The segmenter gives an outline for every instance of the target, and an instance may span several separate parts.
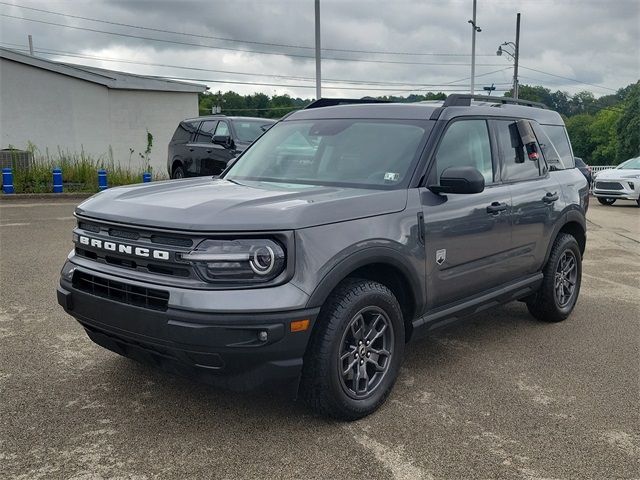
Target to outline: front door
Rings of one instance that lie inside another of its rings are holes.
[[[225,168],[227,164],[234,156],[234,150],[231,143],[225,145],[210,143],[205,151],[206,153],[202,161],[202,175],[219,175]],[[220,120],[212,136],[228,136],[231,142],[231,133],[227,121]]]
[[[485,191],[475,194],[455,194],[437,195],[424,188],[421,192],[424,218],[427,280],[427,308],[432,309],[447,305],[482,292],[506,282],[510,279],[507,267],[511,245],[511,199],[509,187],[496,181],[497,152],[490,139],[487,121],[474,119],[452,121],[448,126],[439,143],[430,173],[430,183],[436,183],[446,168],[456,166],[474,166],[485,176]]]
[[[195,176],[206,175],[206,172],[203,172],[203,162],[207,157],[212,147],[212,136],[218,122],[217,120],[204,120],[200,125],[198,131],[192,141],[187,146],[187,153],[190,159],[184,163],[189,176]]]

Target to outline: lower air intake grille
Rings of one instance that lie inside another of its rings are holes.
[[[136,286],[121,282],[115,281],[100,277],[80,271],[75,271],[73,278],[73,286],[79,290],[98,296],[122,303],[155,310],[166,311],[168,306],[169,293],[165,291]]]
[[[600,189],[609,190],[622,190],[623,188],[622,184],[618,182],[611,182],[600,181],[596,182],[596,188]]]

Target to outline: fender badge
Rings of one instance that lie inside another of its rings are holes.
[[[446,258],[446,249],[441,249],[436,251],[436,262],[438,265],[442,265],[445,262]]]

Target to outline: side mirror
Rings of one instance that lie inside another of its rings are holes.
[[[440,179],[440,185],[429,186],[428,189],[435,193],[444,193],[467,194],[479,193],[483,191],[485,186],[485,181],[484,177],[478,169],[470,166],[462,167],[449,167],[442,172]]]
[[[212,143],[224,146],[226,148],[230,147],[231,145],[231,137],[228,135],[214,135],[212,138]]]

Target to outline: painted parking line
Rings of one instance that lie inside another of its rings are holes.
[[[25,208],[46,207],[71,206],[77,206],[82,201],[74,202],[56,202],[58,201],[50,203],[36,203],[22,204],[4,203],[0,203],[0,208]]]

